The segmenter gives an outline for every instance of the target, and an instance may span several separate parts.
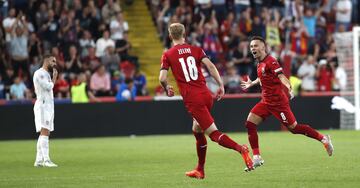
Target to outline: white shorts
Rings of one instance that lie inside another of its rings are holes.
[[[44,128],[49,130],[50,132],[54,130],[54,107],[53,105],[45,104],[35,104],[34,107],[35,122],[36,132],[40,132],[41,128]]]

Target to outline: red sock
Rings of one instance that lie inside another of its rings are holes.
[[[204,170],[204,166],[205,162],[207,147],[207,141],[205,136],[204,133],[199,133],[193,132],[194,135],[196,139],[196,146],[198,159],[198,163],[197,170]]]
[[[256,124],[253,123],[249,121],[246,121],[245,125],[247,129],[248,133],[248,139],[252,149],[253,153],[253,155],[260,155],[260,153],[258,141],[258,137]]]
[[[311,138],[321,141],[323,139],[323,135],[319,133],[319,132],[312,128],[308,125],[304,124],[298,124],[294,129],[290,130],[293,134],[302,134]]]
[[[220,145],[226,148],[232,149],[237,151],[240,152],[241,152],[241,146],[234,141],[225,134],[220,132],[221,131],[215,130],[217,131],[213,131],[209,136],[210,137],[212,141],[216,142]]]

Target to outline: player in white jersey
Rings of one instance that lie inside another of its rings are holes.
[[[57,70],[55,69],[56,63],[56,57],[48,55],[44,57],[42,67],[35,72],[33,77],[33,81],[36,95],[36,101],[34,106],[35,124],[36,128],[36,132],[40,132],[37,144],[37,150],[36,159],[34,165],[36,167],[42,167],[40,166],[49,167],[56,167],[58,166],[51,161],[49,155],[49,138],[50,132],[54,130],[54,105],[53,88],[57,78],[58,74]],[[50,73],[52,69],[53,74],[53,78],[51,79]]]

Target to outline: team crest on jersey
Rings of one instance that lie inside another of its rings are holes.
[[[265,71],[265,67],[264,65],[261,69],[262,75],[265,76],[266,75]]]

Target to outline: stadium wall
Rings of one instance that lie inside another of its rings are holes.
[[[115,136],[136,135],[167,134],[175,134],[190,133],[192,122],[190,117],[185,110],[182,101],[142,101],[140,102],[106,103],[76,104],[59,104],[55,105],[55,132],[52,133],[52,137],[61,138],[90,137]],[[298,122],[305,122],[317,129],[339,129],[339,111],[330,110],[332,96],[322,97],[298,97],[291,101],[291,105]],[[0,106],[0,139],[4,140],[9,139],[27,139],[36,138],[34,122],[33,107],[30,103],[26,105],[6,105]],[[213,113],[216,122],[219,128],[225,132],[242,132],[246,130],[243,125],[250,110],[260,99],[258,98],[248,98],[246,99],[225,99],[219,102],[215,102]],[[280,124],[272,117],[264,122],[259,128],[259,130],[266,131],[280,130]]]

